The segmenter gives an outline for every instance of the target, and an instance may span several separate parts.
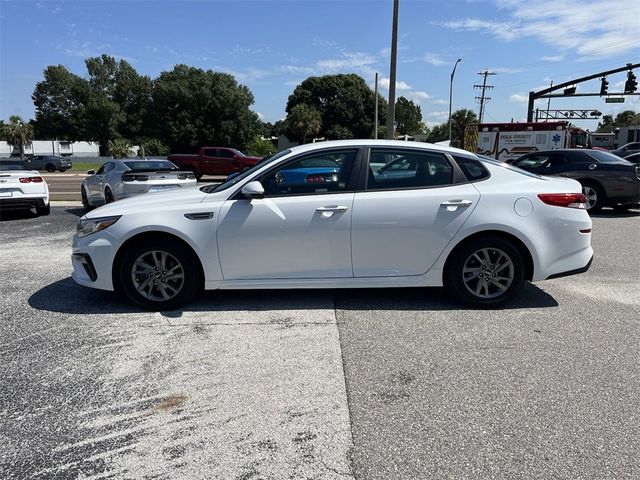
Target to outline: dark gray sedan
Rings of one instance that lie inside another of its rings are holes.
[[[625,158],[633,154],[640,152],[640,142],[632,142],[626,144],[615,150],[613,150],[610,152],[620,157]]]
[[[595,213],[605,206],[609,206],[617,210],[622,211],[635,206],[640,202],[640,167],[608,152],[588,149],[560,149],[530,153],[508,162],[513,165],[536,174],[562,176],[577,180],[582,184],[584,193],[587,198],[587,208],[590,213]]]
[[[63,172],[72,167],[72,163],[69,158],[50,155],[35,155],[26,159],[25,163],[28,169],[39,170],[45,170],[49,172],[54,172],[57,170]]]

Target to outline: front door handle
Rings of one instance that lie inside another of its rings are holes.
[[[469,200],[449,200],[441,203],[440,205],[444,207],[467,207],[471,206],[473,202]]]
[[[324,207],[320,207],[316,208],[316,212],[322,212],[320,213],[329,212],[346,212],[349,208],[345,206],[326,206]]]

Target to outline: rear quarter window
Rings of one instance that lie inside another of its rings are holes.
[[[472,158],[459,156],[452,156],[457,164],[469,181],[476,181],[488,178],[490,174],[480,161]]]

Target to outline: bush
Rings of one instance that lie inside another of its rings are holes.
[[[108,154],[116,159],[127,158],[133,155],[131,143],[126,139],[116,139],[108,142]]]
[[[264,157],[275,153],[276,149],[270,140],[261,138],[256,136],[247,146],[248,154],[255,156]]]
[[[141,146],[144,150],[144,156],[167,156],[169,153],[169,147],[160,140],[156,138],[148,138],[141,141]]]

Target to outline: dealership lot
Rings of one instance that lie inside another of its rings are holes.
[[[524,296],[502,311],[466,311],[448,300],[441,289],[247,292],[209,293],[182,311],[147,313],[122,302],[114,294],[81,288],[70,280],[70,240],[80,208],[54,207],[49,217],[3,216],[0,224],[2,273],[0,315],[0,402],[1,478],[67,478],[72,477],[249,478],[634,478],[640,474],[640,298],[640,217],[637,210],[621,216],[608,210],[594,218],[593,244],[597,256],[589,273],[528,286]]]

